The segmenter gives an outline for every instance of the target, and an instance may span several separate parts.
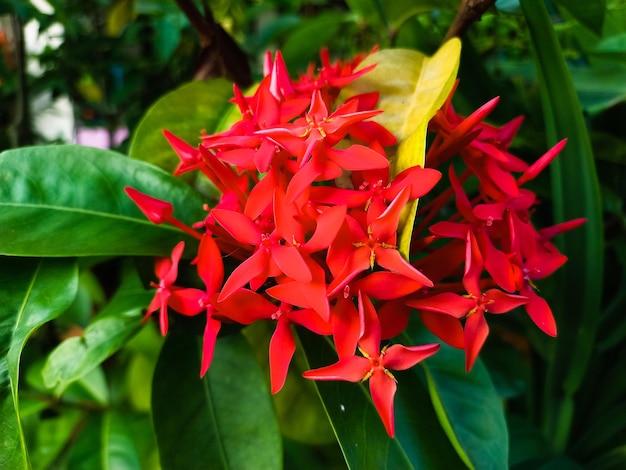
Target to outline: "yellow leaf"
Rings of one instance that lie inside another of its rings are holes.
[[[134,20],[137,15],[134,9],[134,0],[117,0],[110,8],[107,15],[106,24],[106,35],[110,37],[115,37],[120,36],[127,24]]]
[[[433,56],[429,57],[417,51],[401,49],[388,49],[379,51],[367,57],[358,68],[362,68],[375,63],[376,68],[353,82],[345,91],[351,96],[361,93],[377,91],[381,93],[378,108],[385,111],[374,119],[395,135],[398,141],[397,154],[391,157],[391,177],[395,176],[407,168],[418,165],[424,166],[426,133],[429,121],[443,104],[454,84],[459,64],[461,43],[456,37],[444,44]],[[418,201],[413,201],[405,207],[401,220],[398,249],[408,259],[410,245]]]

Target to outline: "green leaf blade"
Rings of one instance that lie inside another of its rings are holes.
[[[1,174],[0,179],[0,254],[19,256],[46,256],[167,255],[178,241],[185,240],[192,245],[196,240],[170,225],[153,225],[141,212],[125,193],[123,188],[130,186],[155,197],[171,202],[175,208],[173,216],[185,223],[191,224],[204,218],[203,201],[199,194],[172,176],[148,164],[124,157],[114,152],[99,149],[69,145],[30,147],[7,151],[0,155]]]
[[[30,464],[19,416],[18,384],[21,353],[28,337],[42,325],[56,317],[72,303],[78,289],[78,273],[75,261],[63,259],[35,259],[3,258],[0,274],[0,284],[3,288],[0,292],[0,345],[0,468],[28,468]]]
[[[219,130],[221,124],[227,117],[234,107],[229,101],[233,95],[232,84],[224,79],[216,79],[207,81],[194,81],[184,85],[160,98],[145,114],[133,134],[130,147],[129,154],[132,158],[142,160],[153,164],[171,172],[175,169],[179,162],[179,159],[162,133],[164,129],[193,145],[200,140],[200,136],[203,130],[210,134]]]
[[[204,379],[199,379],[201,348],[197,340],[185,335],[172,333],[166,340],[155,373],[153,385],[153,419],[161,456],[161,464],[164,469],[201,469],[209,467],[217,469],[282,468],[282,445],[277,422],[272,408],[268,386],[260,370],[253,352],[246,340],[239,333],[218,339],[213,363]]]
[[[427,387],[440,423],[458,454],[468,468],[485,469],[493,469],[508,468],[508,430],[501,402],[488,372],[479,359],[468,374],[465,370],[465,361],[464,352],[442,343],[440,350],[435,355],[420,363],[420,367],[425,371]],[[423,344],[438,342],[436,338],[421,326],[412,323],[407,334],[412,344]]]
[[[314,381],[321,399],[345,458],[347,466],[352,469],[371,468],[409,469],[434,468],[459,469],[465,468],[439,425],[427,392],[416,374],[409,372],[401,372],[396,375],[398,382],[398,389],[395,400],[396,438],[391,439],[387,434],[381,420],[372,402],[367,384],[357,384],[338,381]],[[336,354],[326,338],[303,333],[300,337],[311,368],[317,368],[336,362]]]

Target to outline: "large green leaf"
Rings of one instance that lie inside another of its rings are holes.
[[[377,52],[367,57],[359,67],[376,64],[375,69],[356,80],[345,90],[348,95],[370,92],[380,92],[378,108],[385,111],[374,119],[392,132],[398,140],[399,145],[397,154],[391,161],[392,176],[408,168],[417,165],[424,166],[427,127],[430,120],[448,97],[454,83],[459,64],[461,42],[456,38],[446,42],[431,58],[417,51],[401,49],[388,49]],[[417,201],[411,201],[404,210],[398,244],[398,248],[404,256],[408,257],[417,207]]]
[[[67,339],[57,346],[49,355],[42,372],[43,378],[47,387],[51,388],[55,387],[57,393],[61,393],[70,383],[82,377],[100,364],[123,346],[128,339],[136,332],[141,322],[142,313],[155,293],[145,290],[137,274],[133,271],[128,271],[120,288],[108,304],[85,330],[81,336],[75,336]]]
[[[468,374],[465,370],[465,352],[442,343],[440,350],[432,357],[419,364],[425,372],[428,389],[440,422],[443,428],[460,457],[469,468],[481,469],[497,469],[506,468],[508,464],[508,433],[502,403],[487,371],[479,359]],[[410,325],[407,335],[402,335],[409,337],[412,344],[424,344],[437,342],[436,337],[431,334],[421,325],[415,323]]]
[[[545,390],[544,433],[550,438],[553,452],[562,452],[567,444],[574,414],[574,395],[581,385],[593,350],[602,303],[604,242],[600,192],[590,140],[573,84],[546,7],[543,0],[522,0],[521,4],[528,24],[540,80],[542,103],[548,143],[553,144],[564,138],[568,139],[567,145],[551,166],[553,204],[556,222],[582,217],[588,219],[584,226],[566,234],[558,242],[569,262],[556,274],[562,296],[551,299],[559,330],[553,354],[550,360]]]
[[[222,78],[208,81],[195,81],[188,83],[165,95],[153,104],[143,117],[132,136],[129,154],[132,158],[143,160],[153,164],[171,172],[176,168],[180,160],[163,135],[163,130],[167,130],[193,145],[200,141],[200,136],[203,130],[210,134],[220,130],[221,124],[234,106],[229,102],[233,95],[233,85]]]
[[[271,402],[268,386],[262,374],[250,345],[240,333],[220,338],[217,342],[213,363],[204,379],[199,378],[201,349],[200,341],[187,335],[173,332],[167,337],[158,362],[153,381],[153,418],[163,469],[244,469],[257,468],[278,469],[282,468],[282,445],[278,426]]]
[[[0,254],[23,256],[161,255],[167,255],[180,239],[196,242],[178,229],[166,224],[156,226],[151,223],[125,194],[124,187],[130,186],[158,198],[170,201],[174,207],[174,216],[188,225],[207,216],[202,209],[203,200],[195,191],[165,172],[153,166],[107,150],[69,145],[20,148],[0,153]]]
[[[410,372],[394,373],[398,381],[398,389],[395,400],[395,414],[396,438],[390,439],[387,435],[381,420],[372,403],[367,384],[357,384],[338,381],[315,381],[316,385],[323,404],[345,458],[348,468],[355,469],[385,468],[402,470],[407,469],[435,468],[450,469],[465,468],[439,424],[431,403],[428,393],[417,374]],[[311,368],[317,368],[336,362],[336,354],[326,338],[303,332],[300,337]]]
[[[29,468],[29,460],[18,412],[18,384],[21,353],[27,340],[40,326],[56,317],[71,304],[76,294],[78,282],[78,273],[75,261],[64,259],[8,258],[3,256],[0,260],[0,336],[0,468],[14,469]]]

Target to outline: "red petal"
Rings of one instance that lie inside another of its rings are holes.
[[[483,260],[481,254],[476,238],[470,229],[467,233],[466,244],[465,263],[463,280],[463,284],[467,292],[475,296],[480,296],[481,292],[480,285],[480,279],[483,269]]]
[[[203,346],[201,370],[200,376],[203,377],[206,373],[211,365],[214,353],[215,343],[221,326],[221,322],[215,319],[210,315],[208,315],[203,337]]]
[[[400,216],[408,201],[410,195],[410,191],[408,188],[404,188],[394,199],[384,212],[371,223],[371,231],[373,236],[380,242],[384,242],[394,236],[398,228]]]
[[[385,271],[378,271],[370,274],[354,282],[350,287],[357,290],[362,290],[370,297],[381,300],[391,300],[408,295],[422,288],[424,285],[421,283],[402,275]]]
[[[355,144],[345,150],[331,149],[326,149],[326,153],[329,159],[345,170],[350,170],[354,171],[361,170],[368,170],[388,167],[389,163],[387,157],[365,146]]]
[[[405,260],[397,249],[389,248],[375,247],[375,260],[378,265],[396,273],[401,274],[415,281],[420,282],[423,286],[432,287],[433,285],[432,281]]]
[[[376,310],[370,299],[359,291],[358,298],[358,307],[359,315],[363,320],[364,328],[364,332],[358,343],[360,348],[371,357],[378,356],[380,350],[381,332],[380,324]]]
[[[381,326],[381,339],[387,339],[392,338],[398,335],[404,331],[408,324],[412,310],[411,308],[400,301],[386,301],[383,305],[378,307],[378,315]]]
[[[357,347],[358,341],[364,333],[364,326],[362,318],[356,308],[352,299],[340,296],[335,306],[331,308],[331,318],[334,342],[339,358],[350,357],[354,356]]]
[[[216,219],[219,224],[223,226],[226,231],[238,241],[241,243],[257,246],[261,240],[261,233],[257,225],[249,218],[241,213],[229,210],[216,208],[211,211],[211,215]]]
[[[345,219],[347,211],[347,207],[342,205],[329,208],[322,213],[317,219],[317,225],[315,231],[309,240],[301,247],[306,251],[310,253],[328,248],[335,238]]]
[[[277,306],[261,295],[255,292],[245,289],[240,289],[223,301],[219,302],[216,306],[220,316],[223,316],[238,323],[247,325],[259,320],[268,319],[277,311]]]
[[[145,194],[131,187],[125,187],[125,191],[126,193],[150,221],[155,224],[160,224],[171,220],[173,212],[173,207],[171,203],[153,197]]]
[[[557,334],[557,326],[549,304],[542,298],[536,294],[532,288],[528,288],[524,292],[528,297],[528,301],[525,306],[526,311],[534,323],[547,335],[555,337]]]
[[[389,376],[382,369],[376,369],[370,378],[370,391],[374,405],[382,421],[388,435],[392,438],[394,437],[394,398],[397,387],[395,379]]]
[[[335,278],[328,287],[328,295],[332,296],[340,290],[344,288],[350,281],[360,273],[370,268],[370,258],[371,250],[367,247],[363,246],[358,248],[352,252],[343,269]]]
[[[490,289],[485,292],[485,296],[490,302],[486,307],[486,311],[489,313],[498,314],[507,312],[528,302],[528,297],[516,295],[508,294],[498,289]]]
[[[446,314],[459,319],[464,317],[468,312],[476,306],[476,301],[470,298],[467,298],[451,292],[445,292],[428,297],[407,301],[406,304],[417,309],[434,312],[442,314]]]
[[[467,224],[461,223],[457,223],[445,221],[441,221],[436,223],[429,227],[430,232],[436,235],[443,237],[449,238],[453,238],[465,240],[467,235],[468,229],[470,226]]]
[[[464,334],[466,354],[466,371],[470,371],[489,333],[489,329],[483,313],[482,311],[478,310],[467,318],[464,327]]]
[[[328,366],[303,372],[305,378],[316,380],[343,380],[351,382],[360,382],[367,374],[371,368],[371,363],[369,359],[359,356],[343,357],[337,362]]]
[[[265,249],[260,249],[242,263],[234,270],[226,281],[218,298],[218,302],[220,302],[232,295],[233,293],[246,284],[252,279],[261,275],[267,268],[270,256]]]
[[[184,288],[180,289],[176,289],[172,290],[167,304],[177,312],[183,315],[190,316],[196,315],[206,309],[201,305],[200,301],[206,297],[207,293],[199,289],[189,288]]]
[[[461,349],[465,347],[464,332],[460,321],[453,317],[448,315],[444,315],[437,313],[425,311],[419,311],[420,318],[426,327],[435,335],[440,339],[453,347]]]
[[[289,365],[295,351],[296,347],[289,321],[285,318],[281,317],[277,323],[276,329],[270,341],[269,352],[269,359],[271,386],[271,392],[274,394],[281,390],[285,382],[287,376]]]
[[[224,277],[224,270],[221,253],[213,237],[209,234],[204,234],[201,241],[198,252],[198,273],[200,277],[206,285],[206,292],[210,295],[217,293],[221,287]]]
[[[312,275],[307,264],[304,260],[299,250],[295,246],[273,245],[270,250],[272,257],[283,273],[289,277],[299,282],[306,283],[312,281]]]
[[[407,347],[399,344],[394,344],[388,348],[382,358],[383,366],[388,369],[397,370],[405,370],[412,367],[423,360],[437,352],[440,346],[439,344],[431,344]]]

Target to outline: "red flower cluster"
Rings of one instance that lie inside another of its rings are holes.
[[[324,51],[320,71],[310,70],[297,80],[290,79],[280,53],[267,57],[264,77],[253,96],[246,96],[235,86],[234,100],[242,117],[226,132],[204,136],[196,148],[165,131],[165,135],[181,160],[175,174],[199,170],[221,191],[221,198],[200,223],[190,228],[174,218],[172,205],[127,187],[127,193],[153,223],[171,223],[200,240],[195,264],[204,288],[176,286],[178,265],[184,248],[183,241],[174,248],[171,257],[156,260],[157,291],[145,318],[158,311],[162,335],[168,330],[168,308],[187,316],[206,314],[201,375],[209,369],[217,336],[223,321],[246,325],[261,320],[276,322],[269,350],[272,393],[281,390],[296,347],[291,325],[299,325],[320,335],[332,335],[338,356],[336,364],[303,373],[312,380],[369,381],[372,398],[390,437],[394,434],[393,400],[397,383],[390,370],[405,370],[438,351],[439,345],[406,346],[380,343],[402,333],[414,308],[434,335],[454,346],[465,349],[469,371],[488,333],[485,313],[503,313],[522,305],[535,323],[550,336],[557,332],[549,306],[535,292],[533,281],[549,275],[566,260],[548,241],[555,234],[578,223],[537,232],[529,220],[536,195],[520,186],[534,177],[561,149],[560,143],[531,167],[506,151],[520,123],[518,119],[498,129],[481,122],[495,104],[495,99],[465,119],[455,113],[448,101],[431,122],[431,130],[436,133],[424,167],[415,166],[393,176],[386,151],[397,141],[392,134],[373,120],[378,94],[362,94],[337,103],[340,89],[370,69],[355,70],[360,58],[350,63],[331,63]],[[402,212],[407,203],[428,194],[442,176],[436,169],[459,152],[467,169],[458,177],[451,166],[448,172],[450,185],[420,211],[421,222],[414,233],[414,262],[405,259],[395,246]],[[472,176],[479,178],[479,193],[470,201],[461,185]],[[457,212],[448,220],[432,223],[454,195]],[[238,259],[238,264],[226,275],[222,258]],[[418,237],[429,228],[430,235]]]

